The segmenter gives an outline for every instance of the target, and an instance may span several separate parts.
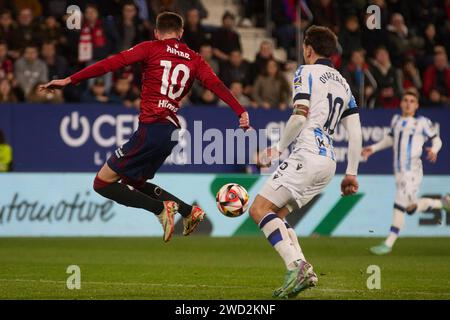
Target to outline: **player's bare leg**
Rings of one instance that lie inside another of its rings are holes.
[[[274,292],[274,297],[286,298],[290,297],[296,288],[300,283],[304,284],[307,280],[312,272],[312,268],[307,262],[302,260],[302,254],[296,248],[290,236],[284,221],[277,216],[276,212],[281,210],[270,201],[258,194],[250,208],[249,213],[252,218],[259,226],[268,240],[284,261],[287,269],[283,286]]]
[[[146,182],[143,186],[138,188],[138,190],[155,199],[163,201],[173,201],[177,203],[179,207],[178,212],[182,215],[183,219],[183,227],[184,225],[183,235],[186,236],[190,235],[197,227],[199,223],[203,220],[206,214],[199,206],[192,206],[186,203],[162,188],[152,183]]]
[[[174,230],[174,216],[178,209],[178,204],[173,201],[163,201],[155,199],[145,194],[133,187],[119,182],[120,176],[105,163],[98,173],[94,181],[94,190],[101,195],[118,203],[126,206],[145,209],[152,212],[157,216],[163,227],[164,233],[163,239],[166,242],[170,240]]]
[[[405,214],[412,215],[417,212],[423,212],[428,210],[437,209],[443,209],[450,213],[450,196],[445,194],[441,199],[423,198],[418,199],[416,203],[411,204],[405,208],[395,204],[394,209],[393,220],[388,237],[386,239],[382,244],[375,246],[370,249],[372,253],[378,255],[382,255],[387,254],[391,252],[394,245],[404,224]]]
[[[406,208],[406,212],[411,215],[415,213],[416,212],[424,212],[428,210],[439,209],[443,209],[447,211],[448,213],[450,210],[450,196],[446,195],[439,199],[425,198],[426,197],[420,198],[419,198],[416,203]]]

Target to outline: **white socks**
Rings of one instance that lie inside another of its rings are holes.
[[[270,212],[260,221],[259,226],[268,240],[278,253],[279,253],[289,271],[293,269],[297,266],[297,260],[304,259],[303,255],[299,249],[300,247],[297,240],[297,246],[292,239],[284,222],[274,213]]]
[[[303,253],[299,243],[297,235],[291,226],[286,222],[285,221],[285,225],[288,231],[289,236],[294,245],[296,249],[300,254],[300,258],[304,261],[306,261],[306,260]]]
[[[394,208],[393,218],[393,222],[391,227],[390,229],[390,233],[386,240],[385,239],[385,244],[390,247],[392,247],[397,239],[400,229],[403,227],[405,219],[405,213],[399,209],[398,208]]]
[[[424,198],[420,198],[417,202],[417,212],[423,212],[432,209],[442,209],[442,201],[439,199]]]

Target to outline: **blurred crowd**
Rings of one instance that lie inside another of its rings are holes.
[[[265,27],[264,0],[236,0],[241,8],[238,18],[229,12],[224,12],[220,28],[202,23],[208,12],[200,0],[45,0],[0,0],[0,102],[60,103],[73,102],[121,103],[130,108],[139,108],[140,78],[140,65],[131,66],[112,74],[75,86],[70,86],[62,92],[43,93],[38,90],[39,85],[53,79],[66,77],[84,67],[143,41],[152,39],[156,14],[168,10],[178,12],[185,18],[184,42],[200,53],[243,105],[259,108],[270,108],[286,109],[290,103],[292,74],[295,70],[298,51],[295,46],[297,26],[305,30],[311,24],[326,25],[338,35],[340,46],[333,59],[335,65],[347,79],[358,103],[365,108],[396,108],[403,91],[413,86],[420,92],[422,106],[444,107],[450,105],[450,69],[448,63],[448,55],[450,48],[450,0],[419,0],[414,2],[398,0],[347,1],[341,0],[271,0],[271,18],[274,41],[263,41],[253,61],[243,59],[241,38],[235,27]],[[196,83],[183,104],[221,104],[213,94]],[[80,30],[66,28],[66,21],[71,18],[66,12],[68,6],[77,4],[84,11]],[[380,7],[380,29],[372,30],[366,27],[366,7],[372,3]],[[285,49],[287,61],[276,60],[274,52],[277,48]],[[300,15],[294,9],[300,4]]]

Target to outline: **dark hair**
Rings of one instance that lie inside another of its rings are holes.
[[[23,52],[27,51],[25,50],[29,48],[37,49],[35,50],[39,51],[39,47],[36,43],[32,42],[34,43],[29,43],[24,46],[23,48]]]
[[[272,59],[268,59],[265,64],[264,67],[263,72],[262,70],[261,75],[266,76],[266,77],[269,76],[268,67],[269,67],[269,63],[274,62],[277,67],[277,72],[275,76],[275,78],[284,78],[281,70],[280,65],[275,59],[271,58]]]
[[[222,17],[222,21],[228,18],[233,19],[231,20],[235,20],[235,16],[229,11],[226,11],[223,15]]]
[[[183,19],[179,14],[172,12],[163,12],[158,15],[156,21],[156,28],[159,32],[163,33],[174,32],[179,32],[183,29],[184,25]]]
[[[87,4],[85,8],[85,10],[89,8],[95,9],[98,13],[99,11],[99,9],[97,4],[92,2],[91,2]]]
[[[304,44],[311,46],[317,55],[322,56],[328,58],[332,56],[337,50],[337,37],[330,29],[326,27],[314,25],[307,29],[305,36]]]
[[[416,88],[415,87],[411,87],[407,89],[406,89],[403,95],[404,96],[409,95],[414,96],[417,100],[418,102],[419,100],[419,94]]]

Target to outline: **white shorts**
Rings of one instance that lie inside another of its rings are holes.
[[[308,203],[311,199],[322,191],[328,184],[334,176],[336,168],[336,163],[330,158],[307,152],[299,154],[292,154],[283,162],[266,182],[259,193],[259,195],[267,199],[279,208],[283,207],[293,200],[297,202],[298,206],[301,207]]]
[[[412,204],[416,204],[418,196],[419,189],[423,178],[423,173],[421,169],[419,170],[410,171],[404,172],[399,172],[395,174],[396,182],[396,191],[395,204],[405,209]]]

